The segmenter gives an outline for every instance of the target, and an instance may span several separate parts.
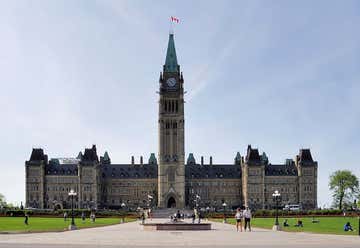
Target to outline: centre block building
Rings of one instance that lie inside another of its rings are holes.
[[[286,159],[284,164],[271,164],[264,152],[261,154],[249,145],[244,156],[238,152],[235,156],[232,164],[213,164],[211,156],[207,165],[202,156],[198,163],[192,153],[185,157],[184,78],[178,63],[175,48],[174,35],[170,33],[165,62],[159,81],[158,144],[158,157],[153,152],[145,163],[142,156],[136,164],[133,156],[129,164],[113,164],[107,151],[99,158],[95,145],[78,154],[77,158],[57,158],[49,159],[41,148],[33,149],[29,160],[25,162],[26,173],[26,206],[38,208],[70,208],[70,200],[68,193],[72,188],[78,193],[75,200],[77,208],[118,208],[126,206],[132,208],[148,206],[164,208],[177,207],[175,208],[193,207],[196,198],[200,207],[221,207],[224,202],[230,207],[247,206],[253,209],[266,209],[273,208],[275,204],[271,194],[277,189],[282,195],[282,205],[289,204],[301,204],[304,209],[312,209],[317,207],[317,162],[313,160],[310,149],[301,149],[294,159]]]

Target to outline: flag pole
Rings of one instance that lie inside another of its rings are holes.
[[[169,34],[174,34],[173,26],[173,22],[171,16],[170,19],[170,23]]]

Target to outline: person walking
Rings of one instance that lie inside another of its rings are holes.
[[[150,207],[148,210],[148,219],[149,217],[151,221],[152,220],[152,216],[151,209]]]
[[[66,211],[65,211],[63,215],[64,216],[64,220],[66,223],[68,215]]]
[[[197,212],[196,208],[194,208],[192,216],[192,224],[196,223],[195,222],[195,220],[197,216]]]
[[[142,225],[143,224],[145,224],[145,215],[144,211],[142,211],[141,215],[140,219],[141,218]]]
[[[86,220],[85,214],[86,213],[82,212],[81,217],[83,223],[85,223],[85,218]]]
[[[26,212],[25,214],[25,220],[24,221],[25,225],[28,225],[28,222],[29,216]]]
[[[249,231],[251,231],[251,226],[250,224],[252,216],[251,213],[251,209],[250,211],[249,207],[246,207],[246,208],[243,213],[243,214],[245,221],[244,230],[245,232],[248,226]]]
[[[192,225],[193,223],[194,225],[195,221],[196,216],[194,212],[193,212],[191,216],[192,220]]]
[[[91,212],[90,218],[92,223],[95,223],[96,217],[95,218],[95,213],[93,212]]]
[[[238,208],[235,215],[236,225],[237,233],[239,230],[239,226],[240,228],[241,233],[242,231],[242,220],[243,216],[242,212],[240,208]]]

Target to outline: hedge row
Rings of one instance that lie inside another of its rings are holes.
[[[48,210],[42,209],[43,210],[37,209],[35,210],[6,210],[1,213],[0,212],[0,216],[15,216],[13,217],[25,216],[26,213],[31,216],[41,216],[58,217],[62,217],[64,216],[64,212],[67,212],[69,218],[71,215],[71,209],[57,210],[56,211],[52,210]],[[97,217],[125,217],[134,218],[138,217],[138,213],[134,212],[129,212],[116,210],[118,211],[112,210],[99,210],[95,212],[95,213]],[[88,217],[89,217],[92,212],[91,210],[85,209],[74,209],[74,216],[77,217],[81,217],[83,212],[87,218]]]
[[[304,216],[309,215],[326,215],[339,215],[343,214],[343,211],[334,209],[326,209],[324,210],[307,210],[295,211],[279,210],[279,215],[282,216],[295,216],[300,215]],[[262,217],[271,216],[275,216],[276,214],[276,210],[258,210],[253,213],[254,216]]]
[[[300,216],[298,215],[305,216],[336,216],[343,215],[343,211],[334,209],[325,209],[323,210],[310,210],[304,211],[306,210],[298,211],[291,211],[279,210],[278,212],[280,217],[281,216]],[[276,210],[257,210],[252,212],[252,216],[255,217],[272,217],[276,216]],[[224,213],[214,212],[213,212],[205,214],[209,218],[222,218],[224,217]],[[234,212],[226,212],[226,217],[228,218],[232,218],[236,212],[232,211]],[[347,215],[355,215],[358,213],[354,212],[347,212]]]

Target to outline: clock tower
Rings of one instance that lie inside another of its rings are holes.
[[[166,208],[172,207],[181,208],[185,207],[185,189],[184,132],[184,102],[183,77],[178,64],[177,59],[173,34],[169,34],[169,38],[165,63],[159,81],[159,116],[158,120],[159,134],[159,152],[158,156],[159,160],[158,175],[158,203],[159,207]]]

